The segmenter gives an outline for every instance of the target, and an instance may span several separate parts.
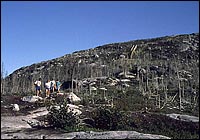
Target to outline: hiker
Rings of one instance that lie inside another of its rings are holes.
[[[36,80],[34,84],[35,86],[36,92],[36,96],[40,96],[38,95],[41,94],[41,79],[40,77],[37,81]]]
[[[55,80],[53,80],[53,77],[50,82],[51,82],[50,87],[50,91],[53,92],[54,92],[56,84]]]
[[[56,89],[58,93],[60,93],[60,89],[61,85],[62,85],[58,79],[56,81]]]
[[[49,79],[45,84],[46,96],[47,97],[49,97],[50,93],[50,91],[51,83]]]

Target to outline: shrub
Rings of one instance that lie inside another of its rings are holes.
[[[98,109],[92,112],[92,116],[91,116],[95,121],[95,128],[101,129],[104,130],[117,130],[117,128],[118,128],[123,116],[123,113],[122,113],[115,109],[111,108],[111,109],[103,107],[99,107]]]
[[[51,106],[53,107],[49,108],[49,114],[47,115],[47,119],[50,125],[54,127],[63,129],[70,130],[76,127],[78,123],[78,119],[79,120],[76,114],[75,114],[71,111],[68,112],[68,109],[66,101],[65,103],[64,101],[62,105],[62,102],[59,106],[55,107],[57,106]]]

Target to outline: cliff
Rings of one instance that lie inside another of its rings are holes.
[[[179,77],[184,78],[188,81],[187,84],[188,87],[197,88],[199,81],[199,33],[194,33],[192,34],[188,34],[147,39],[137,40],[119,43],[114,43],[96,47],[91,49],[79,51],[54,59],[34,64],[18,69],[5,78],[5,88],[4,90],[6,94],[21,93],[29,93],[34,91],[34,81],[41,77],[43,82],[50,78],[59,79],[63,83],[71,82],[71,79],[81,80],[85,78],[95,78],[99,77],[116,78],[127,78],[131,73],[133,77],[132,81],[137,83],[141,77],[138,73],[142,70],[146,72],[142,82],[149,80],[149,83],[153,83],[152,78],[163,76],[166,80],[163,82],[167,82],[168,88],[173,88],[177,83],[177,72]],[[68,88],[66,85],[61,88],[64,89]]]

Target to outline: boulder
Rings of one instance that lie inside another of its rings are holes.
[[[58,93],[56,94],[61,96],[65,94],[63,93],[59,92],[61,93]]]
[[[20,109],[19,110],[19,105],[17,104],[13,104],[13,111],[19,111]]]
[[[72,92],[68,93],[67,94],[67,98],[68,98],[73,102],[77,102],[82,100],[76,95]]]
[[[39,100],[43,100],[43,98],[39,96],[23,96],[25,97],[21,98],[22,101],[29,102],[33,103]]]
[[[30,114],[26,116],[28,117],[31,118],[36,118],[40,116],[44,116],[48,114],[49,112],[46,107],[41,107],[37,109],[32,111],[29,111]]]
[[[31,119],[26,121],[32,128],[40,128],[44,127],[42,123],[39,121],[35,119]],[[24,121],[25,121],[25,120],[24,119]]]
[[[70,104],[67,104],[68,108],[68,112],[71,111],[75,114],[79,115],[83,113],[82,112],[79,107],[79,106],[74,105]]]

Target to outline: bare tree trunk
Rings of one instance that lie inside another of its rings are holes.
[[[105,91],[104,89],[104,98],[106,101],[106,96]]]
[[[5,79],[4,75],[5,71],[4,67],[4,63],[2,61],[1,63],[1,95],[5,94],[4,93],[5,83],[4,77]]]
[[[160,107],[160,95],[158,95],[159,101],[159,109]]]
[[[89,83],[89,93],[91,96],[91,85]]]
[[[199,96],[200,95],[195,95],[194,104],[192,110],[194,110],[197,105],[198,100]]]
[[[179,107],[180,111],[182,107],[182,102],[181,89],[181,83],[180,79],[179,72],[177,65],[177,63],[175,60],[176,74],[177,72],[178,84],[179,98]]]
[[[113,96],[113,92],[112,91],[111,103],[111,108],[115,107],[114,106]],[[115,91],[114,92],[115,94]]]
[[[155,96],[156,104],[156,108],[158,105],[158,96]]]
[[[181,102],[182,103],[181,93],[181,89],[180,80],[178,84],[179,94],[179,107],[181,111],[182,106]]]
[[[74,80],[73,69],[72,71],[72,75],[71,82],[72,80],[71,87],[71,91],[73,94],[73,78]]]
[[[185,98],[184,89],[184,81],[181,83],[183,83],[182,86],[182,94],[183,98]]]
[[[137,80],[141,79],[139,77],[139,67],[137,65]]]

